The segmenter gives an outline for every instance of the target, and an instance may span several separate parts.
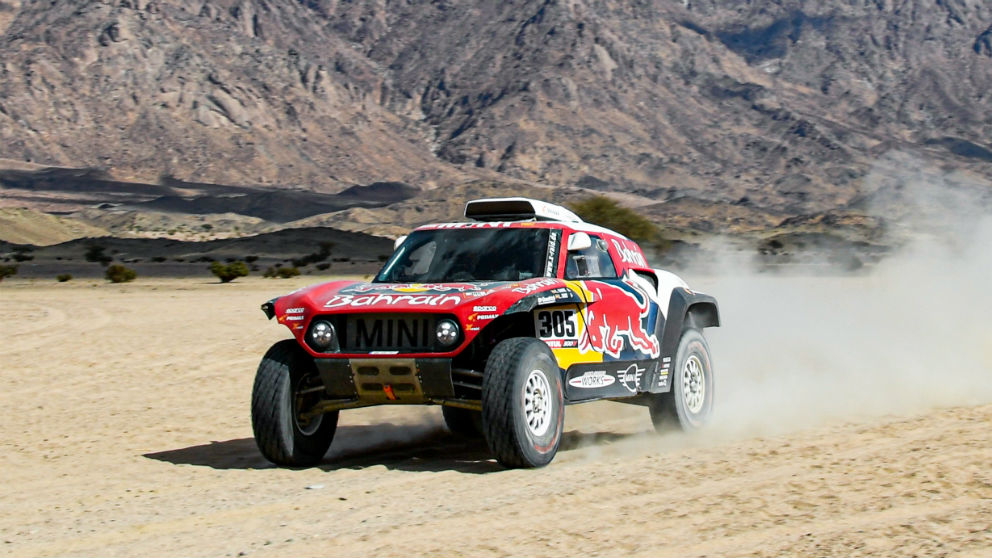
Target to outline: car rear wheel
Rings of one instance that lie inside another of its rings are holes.
[[[331,444],[336,430],[338,411],[313,415],[312,410],[322,397],[323,386],[312,358],[293,340],[284,340],[273,345],[262,359],[256,374],[252,395],[252,423],[256,444],[265,458],[278,465],[291,466],[311,466],[319,463]]]
[[[564,404],[560,372],[555,358],[545,343],[533,338],[511,338],[497,344],[487,362],[482,387],[482,423],[484,436],[490,449],[501,464],[508,467],[532,468],[547,465],[554,457],[560,444],[563,426]]]
[[[712,364],[708,345],[700,330],[688,329],[682,334],[676,355],[671,392],[655,395],[649,408],[653,424],[657,430],[662,431],[669,424],[674,424],[684,431],[696,430],[706,425],[711,417],[714,398],[714,381]]]
[[[452,433],[464,436],[475,438],[482,434],[482,423],[481,412],[472,410],[454,407],[444,406],[442,410],[444,421],[447,427]]]

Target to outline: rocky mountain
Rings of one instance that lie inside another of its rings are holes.
[[[672,208],[718,214],[716,223],[761,228],[791,217],[858,208],[880,188],[899,186],[901,166],[885,164],[896,153],[964,176],[963,183],[988,190],[992,177],[992,5],[984,0],[667,0],[627,2],[605,0],[435,1],[107,0],[1,1],[0,6],[0,158],[50,165],[96,168],[119,179],[151,183],[171,180],[337,192],[357,184],[394,180],[428,189],[482,180],[561,186],[631,194],[643,207],[654,203],[654,215],[673,215]],[[681,215],[691,228],[694,216]]]

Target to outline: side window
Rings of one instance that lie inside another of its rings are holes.
[[[566,264],[565,279],[617,278],[617,273],[610,256],[606,242],[597,236],[590,235],[593,244],[585,250],[569,252]]]

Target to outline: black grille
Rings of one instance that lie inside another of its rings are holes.
[[[401,353],[424,352],[440,352],[452,349],[440,347],[436,339],[435,329],[438,319],[453,317],[428,314],[353,314],[344,317],[341,324],[342,351],[360,353],[378,351],[395,351]]]

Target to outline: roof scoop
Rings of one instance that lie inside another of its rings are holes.
[[[465,217],[477,221],[521,221],[530,220],[580,223],[583,221],[576,214],[560,206],[533,199],[518,197],[511,197],[507,198],[491,198],[468,201],[465,208]]]

